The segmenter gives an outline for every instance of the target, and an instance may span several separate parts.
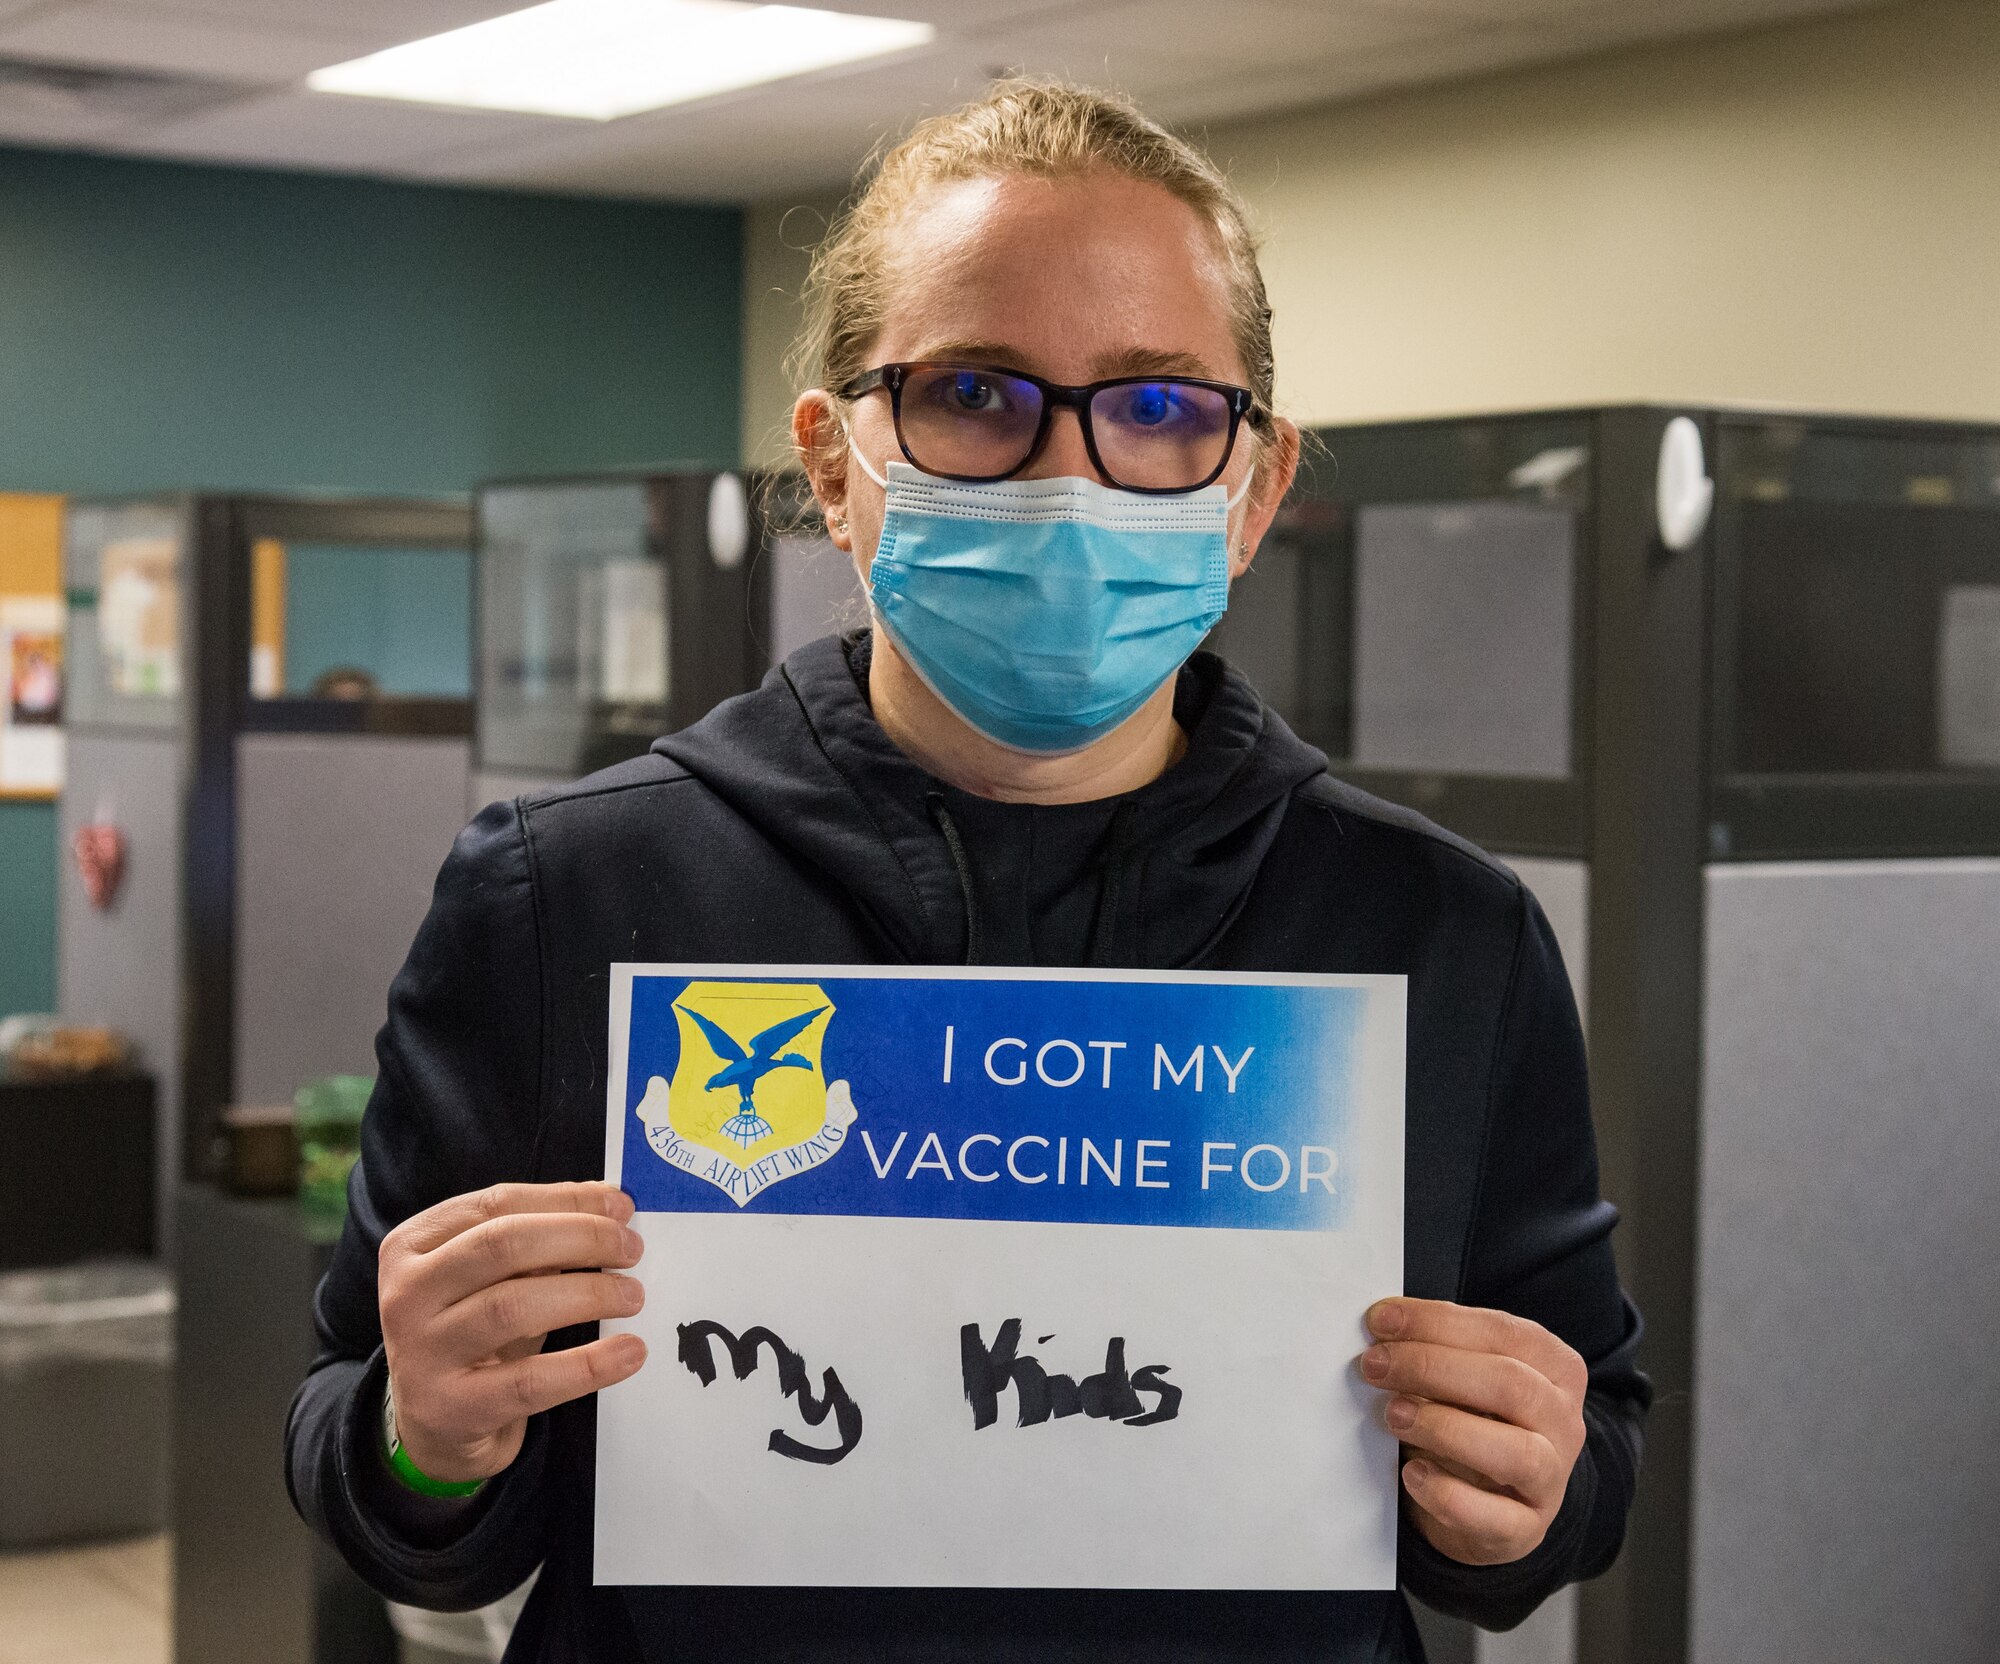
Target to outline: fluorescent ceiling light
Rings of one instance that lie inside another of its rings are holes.
[[[539,5],[316,71],[306,81],[314,91],[606,121],[646,110],[902,52],[930,43],[937,31],[927,23],[732,0],[550,0]]]

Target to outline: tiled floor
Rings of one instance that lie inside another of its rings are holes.
[[[91,1546],[45,1551],[0,1553],[0,1664],[167,1664],[170,1650],[170,1537],[163,1535]]]

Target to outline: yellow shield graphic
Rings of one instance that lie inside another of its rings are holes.
[[[636,1112],[647,1127],[649,1143],[663,1159],[719,1186],[741,1205],[770,1183],[819,1164],[837,1150],[854,1115],[842,1082],[831,1104],[820,1051],[835,1006],[818,984],[693,981],[673,1001],[681,1048],[671,1083],[654,1076]]]

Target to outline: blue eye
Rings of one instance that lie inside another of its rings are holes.
[[[951,377],[951,401],[962,410],[979,411],[993,409],[1000,403],[996,391],[986,379],[972,372],[960,372]]]
[[[1155,426],[1167,420],[1172,413],[1172,401],[1168,387],[1160,384],[1142,384],[1131,388],[1128,410],[1130,419],[1143,426]]]

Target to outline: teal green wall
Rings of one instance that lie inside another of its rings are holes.
[[[55,928],[56,817],[53,804],[0,801],[0,1015],[23,1011],[51,1011],[55,1001],[53,951]]]
[[[735,210],[560,198],[0,148],[0,489],[100,493],[170,488],[462,493],[481,479],[671,461],[730,464],[739,452],[741,218]],[[0,805],[0,1013],[52,1001],[54,822],[46,807]]]
[[[668,460],[733,462],[738,450],[740,217],[735,210],[581,200],[0,149],[0,488],[93,492],[185,487],[436,492],[465,490],[482,477]]]

